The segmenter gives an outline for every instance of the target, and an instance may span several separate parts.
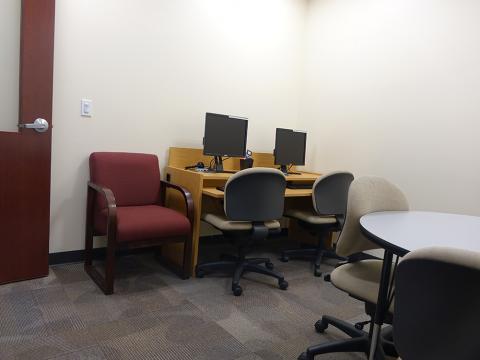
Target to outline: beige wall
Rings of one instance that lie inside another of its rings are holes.
[[[88,157],[91,152],[104,150],[158,153],[163,167],[169,146],[201,146],[205,112],[212,111],[250,117],[248,147],[257,151],[272,151],[276,126],[294,127],[298,119],[300,75],[298,71],[302,60],[302,43],[305,4],[303,0],[101,0],[57,0],[56,19],[51,220],[50,252],[83,249],[86,184],[88,177]],[[79,116],[81,98],[93,99],[93,118],[83,118]]]
[[[2,0],[0,4],[0,42],[1,46],[0,55],[0,97],[1,101],[0,110],[0,131],[18,131],[17,125],[18,123],[19,75],[20,36],[21,1],[17,0]]]
[[[352,170],[357,176],[368,174],[383,176],[397,183],[406,193],[414,208],[463,213],[480,215],[480,21],[480,3],[476,0],[310,0],[308,12],[304,93],[302,104],[301,126],[309,131],[308,161],[311,167],[324,171],[339,169]]]
[[[100,150],[150,152],[158,154],[163,167],[169,146],[201,146],[205,111],[216,111],[250,117],[248,147],[257,151],[272,151],[275,129],[282,126],[308,130],[307,168],[324,172],[336,169],[352,170],[357,176],[366,174],[384,176],[404,189],[414,208],[456,212],[480,215],[479,122],[477,117],[480,112],[480,3],[475,0],[261,0],[160,0],[117,0],[71,0],[57,1],[54,100],[54,125],[52,175],[51,252],[82,249],[86,184],[88,177],[88,154]],[[81,97],[94,100],[94,117],[85,119],[79,116]]]

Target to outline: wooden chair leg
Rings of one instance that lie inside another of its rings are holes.
[[[193,235],[191,234],[185,238],[184,247],[183,262],[182,277],[183,279],[187,279],[191,276],[192,248]]]
[[[87,227],[85,239],[85,257],[84,262],[85,260],[85,266],[92,265],[93,261],[93,242],[94,238],[93,236],[93,232],[88,230],[88,224]]]
[[[112,241],[109,240],[107,247],[106,261],[105,266],[105,294],[108,295],[113,294],[114,288],[115,265],[115,246]]]
[[[84,267],[86,272],[99,287],[103,291],[105,295],[113,294],[114,288],[115,257],[115,251],[116,249],[114,236],[116,232],[112,232],[108,238],[107,250],[105,268],[105,277],[97,270],[93,264],[93,242],[94,238],[93,229],[93,225],[89,219],[87,218],[85,241],[85,260]]]

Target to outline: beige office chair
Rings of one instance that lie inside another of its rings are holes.
[[[354,178],[353,174],[346,172],[335,172],[319,177],[315,182],[312,189],[312,210],[294,209],[288,209],[284,215],[299,222],[298,224],[317,237],[317,245],[298,249],[291,249],[282,251],[280,260],[286,262],[293,258],[310,259],[314,260],[314,276],[321,276],[320,266],[324,258],[330,258],[344,260],[337,255],[334,250],[326,249],[325,243],[329,235],[333,232],[340,231],[344,225],[349,187]]]
[[[478,339],[478,332],[480,321],[480,253],[448,248],[441,248],[435,247],[415,251],[406,255],[398,266],[395,284],[394,325],[393,334],[395,346],[402,359],[407,360],[467,360],[480,359],[480,343]]]
[[[238,244],[238,256],[223,256],[224,260],[200,264],[196,268],[196,277],[203,277],[207,272],[218,271],[226,271],[233,273],[232,290],[235,296],[242,295],[242,289],[239,284],[240,278],[244,272],[254,272],[277,278],[279,287],[283,290],[287,290],[288,284],[283,275],[273,270],[273,263],[267,258],[246,258],[246,252],[257,242],[264,239],[271,233],[281,231],[280,224],[277,219],[281,218],[283,213],[286,182],[284,174],[280,171],[275,169],[258,167],[240,171],[230,177],[226,184],[224,192],[224,214],[204,214],[201,219],[223,232],[225,236],[233,239]]]
[[[361,231],[359,219],[364,215],[372,212],[383,211],[400,211],[409,209],[408,201],[404,195],[396,186],[381,178],[375,177],[361,177],[352,182],[349,192],[345,224],[336,246],[336,253],[343,257],[351,257],[356,254],[379,247],[367,239]],[[381,278],[382,260],[369,259],[349,262],[336,268],[331,274],[331,281],[333,285],[359,300],[365,302],[366,313],[373,318],[379,290],[379,283]],[[363,322],[356,325],[326,315],[314,325],[317,332],[323,333],[331,324],[351,337],[350,339],[325,343],[309,347],[306,351],[299,356],[299,360],[313,360],[315,355],[334,352],[360,352],[369,353],[369,334],[362,330]],[[374,328],[370,320],[370,329]],[[391,353],[393,349],[389,348],[387,352]]]

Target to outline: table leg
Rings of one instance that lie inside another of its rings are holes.
[[[384,318],[389,305],[388,293],[390,282],[390,277],[392,266],[393,254],[386,249],[385,252],[382,268],[381,278],[374,320],[374,325],[371,342],[370,349],[369,360],[374,360],[378,344],[378,339],[380,335],[381,326],[383,325]]]

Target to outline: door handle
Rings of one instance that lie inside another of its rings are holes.
[[[19,124],[18,126],[19,128],[28,129],[33,129],[38,132],[42,133],[47,131],[49,127],[47,120],[41,118],[37,118],[33,123],[23,124]]]

